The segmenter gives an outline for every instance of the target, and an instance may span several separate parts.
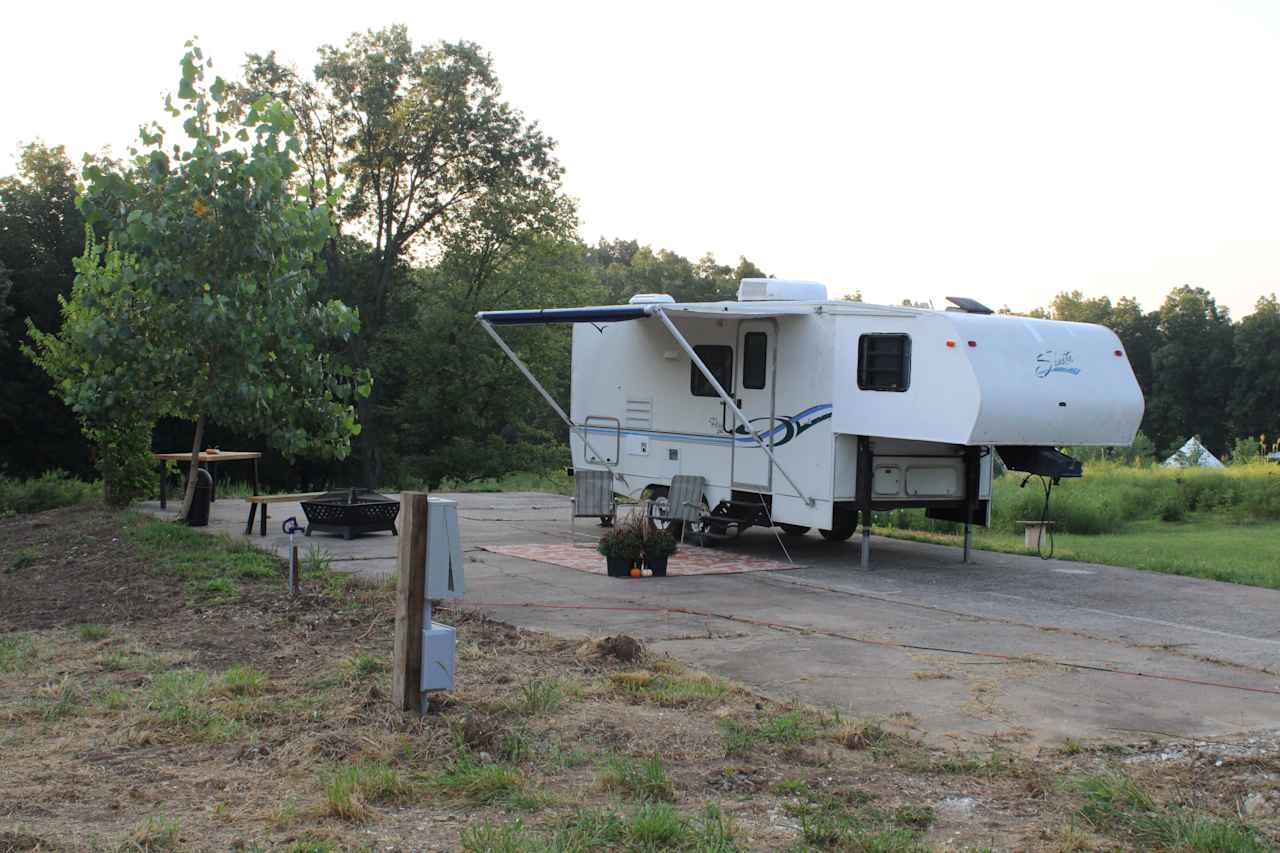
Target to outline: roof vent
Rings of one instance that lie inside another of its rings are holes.
[[[949,296],[945,298],[955,306],[955,308],[947,308],[946,311],[958,311],[966,313],[988,315],[994,313],[991,309],[971,298]]]
[[[811,281],[768,279],[770,278],[741,279],[738,295],[738,301],[827,301],[828,297],[825,285]]]
[[[668,304],[676,302],[670,294],[652,293],[642,293],[632,296],[629,300],[629,304],[648,304],[659,303]]]

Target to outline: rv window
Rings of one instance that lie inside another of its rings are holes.
[[[707,367],[720,385],[729,394],[733,394],[733,347],[720,345],[702,345],[694,347],[694,351]],[[691,363],[690,391],[694,396],[713,397],[718,396],[715,390],[695,364]]]
[[[747,389],[762,389],[766,386],[768,335],[762,332],[749,332],[744,335],[743,342],[743,368],[742,379],[743,387]]]
[[[907,390],[910,378],[910,339],[907,335],[895,334],[868,334],[860,336],[857,379],[859,389],[866,390],[901,392]]]

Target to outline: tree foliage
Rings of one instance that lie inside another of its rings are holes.
[[[126,425],[150,425],[162,417],[179,417],[197,423],[192,467],[207,417],[235,429],[264,436],[281,452],[345,455],[358,426],[352,402],[368,389],[368,375],[337,365],[325,342],[348,342],[359,326],[356,314],[340,301],[316,301],[318,255],[332,231],[327,205],[312,206],[296,196],[290,185],[296,169],[293,117],[281,103],[263,98],[242,112],[226,99],[226,85],[219,77],[206,84],[207,65],[198,46],[188,44],[176,101],[165,101],[170,116],[181,121],[186,140],[166,148],[164,129],[157,123],[141,129],[142,145],[125,165],[89,162],[83,171],[87,186],[80,204],[90,225],[71,298],[62,303],[62,329],[55,335],[30,325],[34,359],[55,379],[57,392],[79,417],[91,438]]]
[[[20,352],[28,317],[42,328],[56,328],[59,318],[59,297],[69,295],[74,275],[72,262],[84,249],[83,219],[75,204],[78,183],[75,169],[62,147],[35,142],[20,148],[15,174],[0,178],[0,471],[29,476],[55,468],[68,468],[79,473],[87,469],[88,457],[73,414],[51,394],[51,379]]]
[[[1227,310],[1219,308],[1211,295],[1203,288],[1184,285],[1169,293],[1161,307],[1159,323],[1160,342],[1152,352],[1152,371],[1157,379],[1147,400],[1147,430],[1158,447],[1171,449],[1180,436],[1198,435],[1210,450],[1220,453],[1228,447],[1227,405],[1231,394],[1231,370],[1234,359],[1233,331]]]
[[[440,42],[416,48],[403,25],[353,34],[343,46],[322,46],[313,82],[269,56],[249,56],[237,95],[244,102],[272,93],[293,104],[304,119],[299,128],[303,145],[302,160],[309,172],[337,194],[338,225],[368,244],[349,267],[337,241],[326,255],[330,285],[343,288],[360,311],[367,331],[349,355],[358,363],[376,361],[371,352],[402,316],[394,315],[395,291],[406,283],[405,262],[435,255],[505,203],[523,211],[526,225],[557,214],[561,168],[552,155],[553,142],[504,99],[490,57],[472,42]],[[376,413],[387,406],[378,382],[376,394],[362,403],[361,416],[368,428],[362,446],[365,481],[379,483],[384,470],[382,422]],[[522,218],[503,213],[514,224]]]
[[[1254,311],[1236,326],[1234,338],[1234,382],[1231,387],[1230,402],[1230,416],[1235,436],[1280,436],[1280,307],[1275,294],[1258,298]]]

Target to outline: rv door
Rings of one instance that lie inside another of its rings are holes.
[[[771,449],[775,438],[774,385],[777,321],[769,320],[740,321],[738,333],[739,372],[736,383],[740,397],[739,407],[751,423],[752,428]],[[733,433],[732,487],[761,492],[772,492],[772,467],[768,456],[739,424]]]

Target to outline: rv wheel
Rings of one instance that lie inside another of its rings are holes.
[[[852,513],[845,515],[838,514],[833,517],[833,528],[829,530],[819,530],[822,537],[828,541],[847,541],[857,529],[857,513]]]
[[[782,529],[783,533],[789,536],[804,536],[811,528],[807,526],[780,523],[778,526]]]

